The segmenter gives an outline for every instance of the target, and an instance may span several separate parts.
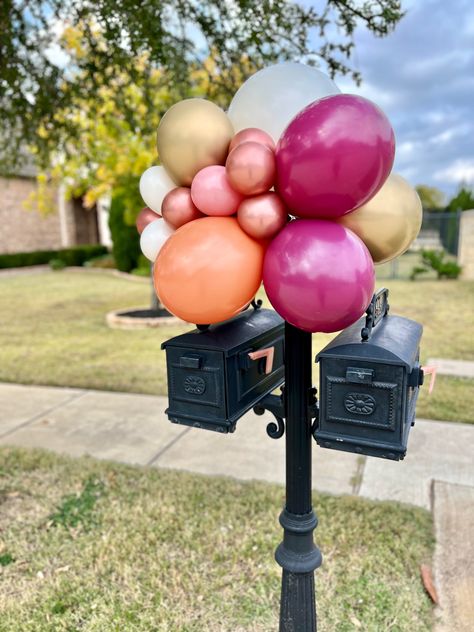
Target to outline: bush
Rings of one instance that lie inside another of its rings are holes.
[[[124,215],[126,210],[125,197],[124,193],[115,193],[112,197],[109,215],[109,226],[113,243],[113,254],[116,264],[117,269],[124,272],[128,272],[137,267],[140,254],[139,235],[135,226],[130,226],[126,224]]]
[[[131,270],[131,273],[138,276],[147,277],[151,277],[151,262],[142,254],[140,254],[138,260],[137,267]]]
[[[54,258],[49,261],[49,264],[51,268],[51,269],[56,271],[64,269],[66,265],[63,260],[62,260],[58,258]]]
[[[107,253],[107,247],[95,244],[93,245],[84,245],[66,249],[43,251],[38,251],[0,255],[0,269],[5,268],[9,268],[31,266],[48,264],[51,260],[56,259],[61,260],[66,266],[80,266],[90,259]]]
[[[150,268],[137,267],[132,270],[131,269],[131,274],[138,276],[145,277],[150,277]]]
[[[414,267],[410,275],[410,280],[415,280],[418,275],[426,273],[430,270],[434,270],[437,274],[437,279],[457,279],[462,271],[462,267],[458,265],[456,261],[450,260],[446,261],[445,259],[446,251],[426,250],[421,250],[421,266]]]
[[[112,254],[108,253],[97,257],[94,257],[84,263],[84,266],[93,268],[110,269],[115,269],[116,267],[115,260]]]

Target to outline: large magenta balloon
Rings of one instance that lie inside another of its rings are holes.
[[[375,281],[374,265],[366,245],[351,231],[336,223],[324,220],[307,220],[299,219],[288,223],[268,247],[264,261],[263,280],[267,295],[276,311],[292,325],[311,332],[335,332],[352,324],[364,313],[372,297]]]
[[[372,102],[356,95],[340,94],[321,98],[303,109],[291,122],[281,136],[276,152],[277,164],[277,190],[295,215],[306,218],[335,218],[343,215],[363,204],[376,194],[390,173],[394,161],[395,140],[392,128],[384,113]]]

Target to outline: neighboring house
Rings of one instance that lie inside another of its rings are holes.
[[[85,209],[80,198],[66,200],[64,187],[60,186],[54,193],[54,207],[51,213],[43,215],[34,210],[27,210],[24,203],[37,188],[35,167],[26,165],[11,177],[0,177],[0,254],[67,248],[77,245],[101,243],[108,246],[111,244],[107,221],[108,213],[107,201],[91,209]]]

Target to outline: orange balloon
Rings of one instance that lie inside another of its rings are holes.
[[[170,237],[162,248],[154,266],[154,283],[156,292],[166,309],[183,320],[197,324],[212,324],[226,320],[240,312],[254,297],[261,283],[265,248],[264,244],[249,237],[240,227],[235,217],[206,217],[183,225]]]

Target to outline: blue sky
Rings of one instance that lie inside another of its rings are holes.
[[[407,13],[393,33],[382,39],[376,38],[367,30],[359,29],[356,34],[355,66],[362,73],[363,83],[357,88],[348,77],[335,79],[342,91],[360,94],[374,101],[385,111],[395,130],[397,145],[395,169],[415,185],[421,183],[438,187],[450,196],[461,181],[474,185],[474,0],[407,0],[401,4]]]

